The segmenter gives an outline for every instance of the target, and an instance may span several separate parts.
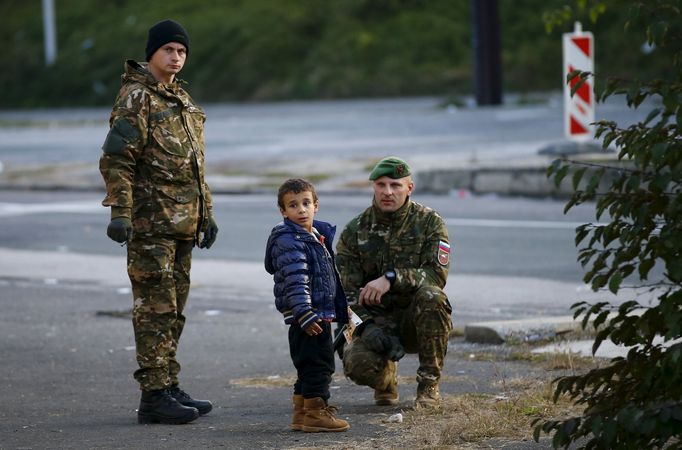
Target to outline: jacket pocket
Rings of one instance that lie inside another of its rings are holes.
[[[202,149],[204,144],[204,124],[206,120],[206,115],[201,108],[194,106],[189,106],[187,109],[188,126],[194,136],[194,140]]]
[[[198,199],[199,195],[198,189],[194,187],[187,187],[165,186],[157,186],[156,189],[165,197],[172,200],[176,203],[180,204],[184,204],[189,203]]]
[[[155,113],[151,116],[150,120],[153,124],[152,137],[161,149],[170,154],[176,156],[187,157],[191,147],[187,133],[184,127],[181,110],[172,108]]]

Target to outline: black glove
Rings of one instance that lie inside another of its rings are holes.
[[[204,231],[204,235],[202,240],[199,244],[199,248],[204,248],[208,249],[212,246],[216,239],[218,231],[218,227],[212,215],[210,216],[206,230]]]
[[[374,352],[384,355],[390,360],[397,361],[401,359],[405,354],[404,349],[400,342],[398,337],[386,334],[383,330],[373,323],[369,323],[361,330],[361,338],[367,348]]]
[[[389,336],[389,340],[391,341],[391,345],[386,355],[389,359],[394,361],[398,361],[405,355],[405,351],[399,340],[399,338],[395,336]]]
[[[383,331],[383,330],[373,323],[369,323],[362,329],[361,338],[366,347],[370,350],[376,353],[383,354],[387,352],[391,348],[392,344],[390,338]]]
[[[111,219],[110,223],[107,228],[107,236],[113,240],[117,242],[122,243],[127,241],[131,238],[132,234],[132,224],[130,218],[126,217],[118,217]]]

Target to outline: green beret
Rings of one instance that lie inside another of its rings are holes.
[[[411,167],[403,160],[394,156],[390,156],[379,161],[370,174],[369,179],[373,181],[383,176],[387,176],[393,179],[398,179],[411,175]]]

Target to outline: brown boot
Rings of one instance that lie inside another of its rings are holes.
[[[292,417],[291,430],[296,431],[300,431],[303,429],[304,415],[305,417],[304,406],[304,399],[302,395],[298,394],[293,394],[293,413]]]
[[[332,408],[327,405],[323,398],[317,396],[316,398],[304,399],[304,406],[305,414],[302,429],[305,432],[328,432],[345,431],[349,429],[350,425],[344,420],[335,418],[332,412]]]
[[[376,389],[374,391],[374,398],[376,406],[394,406],[398,404],[399,400],[399,395],[397,390],[397,386],[393,384],[389,386],[386,390]]]
[[[415,408],[439,409],[441,405],[441,400],[438,383],[421,382],[418,383],[417,396],[415,400]]]
[[[393,406],[398,404],[399,400],[399,396],[397,388],[398,381],[397,378],[397,364],[392,361],[388,361],[388,363],[382,374],[382,376],[375,385],[374,396],[375,404],[378,406]]]

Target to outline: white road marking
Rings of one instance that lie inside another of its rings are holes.
[[[581,222],[549,221],[525,220],[484,219],[461,218],[444,218],[446,225],[454,226],[471,227],[507,228],[521,228],[544,229],[573,229],[585,223]]]
[[[95,213],[99,212],[106,213],[106,208],[96,201],[76,201],[74,202],[33,203],[8,203],[0,202],[0,217],[25,215],[30,214],[53,213]]]

